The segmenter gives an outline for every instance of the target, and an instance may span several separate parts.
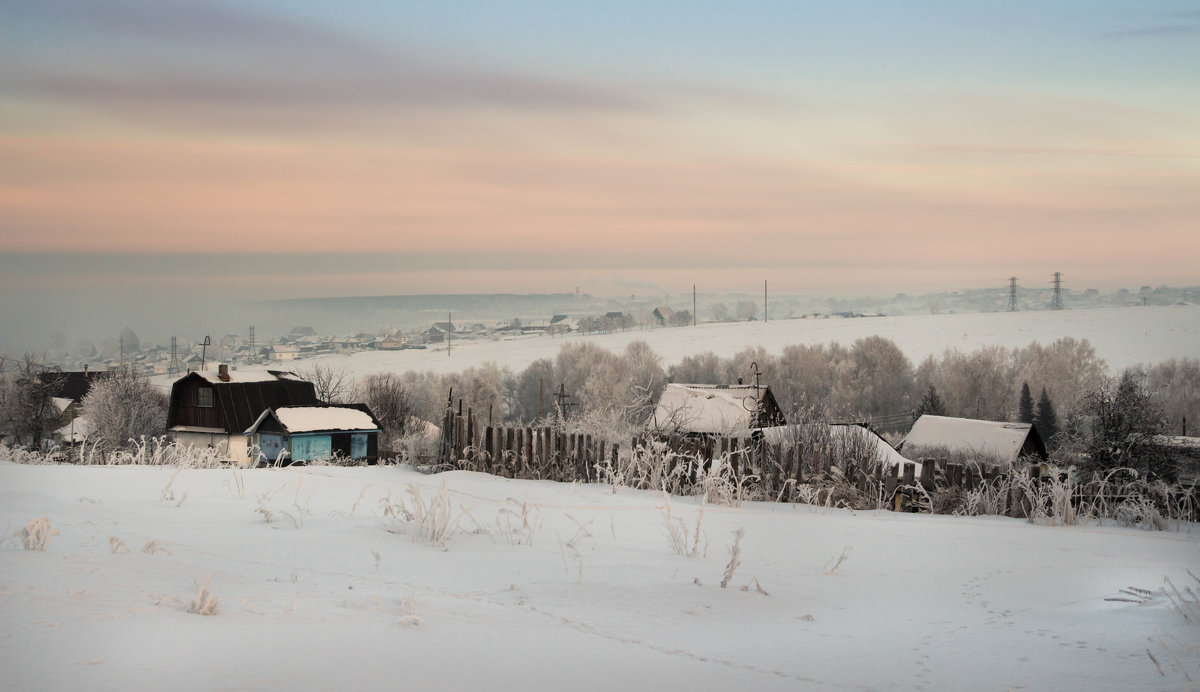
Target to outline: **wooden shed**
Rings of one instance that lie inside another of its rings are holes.
[[[380,425],[366,404],[345,404],[347,405],[283,406],[265,410],[243,434],[249,438],[249,446],[262,461],[269,464],[308,462],[337,457],[374,463],[378,460],[378,439]]]

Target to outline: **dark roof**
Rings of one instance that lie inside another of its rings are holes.
[[[69,371],[67,372],[46,372],[39,375],[41,381],[48,384],[53,383],[57,386],[50,396],[72,399],[75,403],[79,403],[89,391],[91,384],[99,378],[105,376],[105,372],[85,371]]]
[[[197,373],[192,373],[176,381],[172,388],[169,413],[168,427],[177,425],[176,414],[180,401],[180,395],[184,387],[192,381],[204,382],[215,389],[215,403],[218,408],[225,430],[231,434],[240,434],[252,425],[266,409],[292,405],[321,405],[312,383],[278,371],[268,371],[275,378],[259,381],[237,381],[229,382],[213,381]]]

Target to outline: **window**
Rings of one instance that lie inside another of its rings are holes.
[[[198,406],[203,407],[213,407],[213,389],[208,387],[202,387],[198,389]]]

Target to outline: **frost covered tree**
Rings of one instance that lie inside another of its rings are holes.
[[[91,440],[105,454],[130,447],[143,439],[164,435],[167,418],[168,399],[165,393],[127,368],[122,368],[110,372],[94,381],[82,402],[83,415],[92,427]]]
[[[755,318],[758,312],[757,302],[750,300],[743,300],[738,302],[736,309],[737,318],[740,320],[749,320]]]
[[[59,386],[52,371],[47,371],[42,360],[32,354],[27,354],[18,360],[0,359],[0,364],[7,362],[10,369],[6,372],[0,368],[0,431],[18,444],[34,448],[40,448],[44,439],[57,427],[60,413],[51,400]]]
[[[1164,432],[1164,422],[1161,408],[1147,388],[1144,378],[1134,371],[1126,370],[1116,382],[1110,382],[1094,391],[1086,398],[1083,413],[1084,420],[1079,429],[1088,466],[1104,470],[1130,468],[1149,477],[1173,481],[1177,472],[1156,437]]]
[[[1035,418],[1034,403],[1032,397],[1030,388],[1027,382],[1023,382],[1018,407],[1018,421],[1022,423],[1035,423]]]

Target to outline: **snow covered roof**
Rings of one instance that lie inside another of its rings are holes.
[[[55,408],[60,415],[65,412],[68,407],[74,403],[73,399],[65,397],[52,397],[51,400]]]
[[[1034,438],[1033,447],[1040,447],[1041,455],[1045,455],[1045,447],[1035,428],[1029,423],[998,422],[928,415],[922,415],[899,447],[905,449],[917,447],[943,448],[953,452],[970,453],[1003,461],[1016,461],[1023,451],[1030,454],[1030,441]]]
[[[248,435],[253,434],[264,420],[273,414],[286,431],[290,434],[325,431],[372,431],[379,430],[379,425],[370,413],[362,409],[346,406],[283,406],[265,410],[250,428],[244,432]]]
[[[750,385],[723,385],[667,384],[654,413],[654,423],[658,428],[684,430],[697,433],[726,433],[754,427],[756,422],[754,418],[759,403],[766,393],[767,388]]]
[[[831,442],[836,445],[862,445],[866,447],[873,447],[878,458],[889,465],[898,465],[906,463],[916,463],[916,472],[920,474],[921,464],[905,457],[875,432],[859,424],[834,423],[828,425]],[[800,437],[797,425],[765,427],[760,429],[767,443],[785,445]]]
[[[228,381],[220,379],[219,372],[215,370],[194,371],[193,373],[214,384],[241,383],[266,382],[285,380],[297,381],[302,382],[306,380],[292,372],[272,370],[238,370],[230,369],[228,373],[229,377]]]
[[[81,443],[87,438],[91,431],[91,427],[90,423],[86,417],[81,416],[75,419],[71,422],[55,431],[54,435],[59,438],[65,443]]]

